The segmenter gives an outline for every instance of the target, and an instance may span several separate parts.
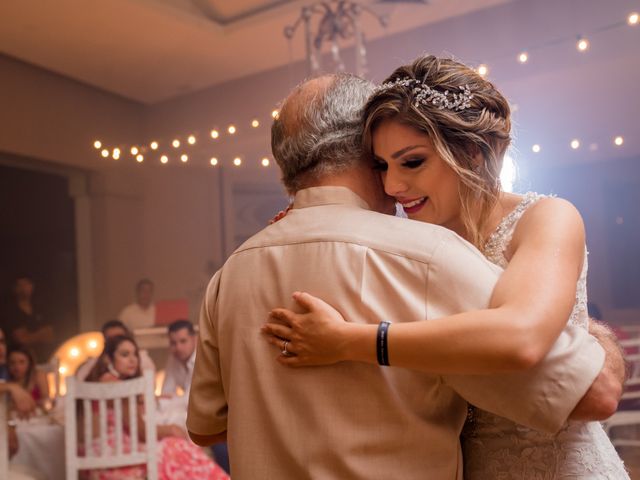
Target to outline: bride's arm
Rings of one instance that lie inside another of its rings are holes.
[[[389,364],[396,366],[443,374],[484,374],[528,369],[535,365],[545,356],[566,324],[575,302],[576,283],[581,271],[584,252],[584,229],[581,217],[570,203],[557,199],[545,199],[533,207],[522,217],[512,242],[515,248],[509,265],[496,284],[488,309],[467,312],[422,322],[411,322],[421,318],[405,319],[406,323],[393,323],[388,330]],[[311,313],[299,314],[283,309],[274,309],[273,316],[284,324],[270,323],[265,326],[270,342],[282,348],[284,339],[291,340],[286,349],[296,355],[278,357],[281,363],[292,366],[328,364],[348,360],[377,363],[376,348],[377,325],[345,323],[340,314],[325,303],[307,294],[298,293],[293,298]],[[473,288],[472,272],[459,267],[460,261],[450,262],[444,250],[435,260],[438,270],[429,281],[430,290],[435,283],[443,292],[454,282]],[[458,271],[451,271],[450,263],[456,263]]]

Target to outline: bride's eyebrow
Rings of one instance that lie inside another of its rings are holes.
[[[399,150],[392,154],[391,155],[392,159],[396,159],[398,158],[404,154],[414,149],[423,147],[427,148],[427,145],[424,145],[418,144],[416,145],[411,145],[403,148]]]

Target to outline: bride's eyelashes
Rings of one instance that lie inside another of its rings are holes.
[[[383,161],[378,159],[374,159],[372,169],[373,167],[373,170],[381,171],[385,171],[389,168],[387,163]]]
[[[417,158],[413,158],[407,159],[402,161],[401,166],[410,169],[414,169],[418,168],[424,164],[425,163],[425,159],[421,157],[415,157]]]

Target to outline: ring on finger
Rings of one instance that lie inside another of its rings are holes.
[[[281,353],[283,356],[288,357],[293,355],[294,354],[289,351],[288,351],[287,347],[290,342],[289,340],[284,340],[283,347]]]

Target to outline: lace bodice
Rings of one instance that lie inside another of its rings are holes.
[[[560,479],[629,480],[623,464],[600,424],[596,422],[570,422],[556,435],[541,433],[479,409],[474,409],[471,421],[464,427],[463,442],[466,480],[555,480]],[[545,196],[529,192],[512,212],[504,217],[483,248],[483,253],[491,262],[504,268],[509,264],[505,255],[517,226],[519,220],[528,208]],[[583,267],[577,283],[576,300],[568,322],[588,329],[586,277],[587,271],[587,255],[586,248]]]

